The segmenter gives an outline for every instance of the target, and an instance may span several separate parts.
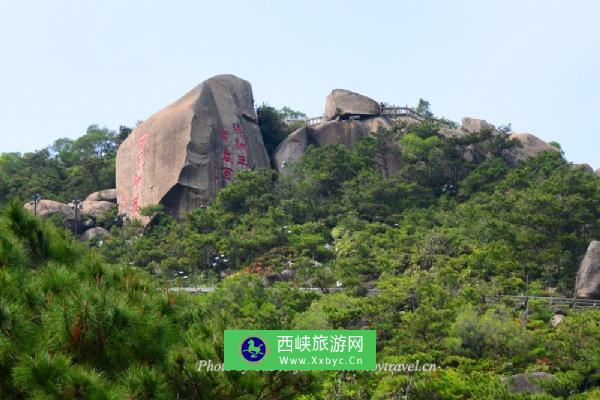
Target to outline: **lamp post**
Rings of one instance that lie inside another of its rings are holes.
[[[75,236],[77,239],[78,231],[78,222],[79,210],[83,208],[81,200],[76,199],[72,201],[72,207],[74,210],[74,217],[75,215],[74,224],[74,230]]]
[[[214,256],[212,266],[215,267],[215,271],[219,280],[221,279],[220,274],[220,273],[223,269],[224,266],[226,266],[229,260],[227,258],[226,259],[224,254],[219,255],[221,256]]]
[[[33,205],[34,215],[37,216],[37,207],[42,198],[41,194],[37,193],[33,195],[32,196],[30,204]]]

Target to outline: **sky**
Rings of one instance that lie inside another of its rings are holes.
[[[507,0],[401,1],[319,1],[89,0],[0,0],[0,152],[25,152],[46,147],[58,138],[82,136],[91,123],[117,130],[120,125],[132,126],[174,101],[202,81],[217,74],[232,73],[251,82],[257,104],[265,102],[277,107],[288,106],[313,116],[322,115],[326,96],[332,89],[342,88],[365,94],[381,102],[414,106],[420,98],[428,99],[435,114],[457,121],[466,116],[482,118],[496,125],[511,123],[514,131],[532,133],[545,140],[560,142],[568,160],[600,168],[600,52],[600,1]]]

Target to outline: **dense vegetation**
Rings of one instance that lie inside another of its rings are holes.
[[[155,216],[149,228],[131,224],[88,246],[72,242],[67,233],[26,213],[15,202],[5,207],[0,226],[0,398],[81,399],[127,398],[138,399],[395,399],[407,394],[409,399],[591,399],[600,397],[600,311],[562,310],[568,315],[556,329],[548,323],[554,314],[547,304],[531,300],[526,314],[519,303],[495,300],[499,294],[556,294],[571,296],[577,266],[590,240],[600,237],[600,179],[567,163],[559,152],[546,153],[512,168],[500,156],[515,144],[505,136],[482,132],[459,140],[439,137],[436,125],[400,126],[363,141],[350,150],[342,146],[309,149],[301,161],[284,174],[256,170],[239,174],[210,207],[195,210],[179,223],[155,207],[144,211]],[[431,362],[441,367],[434,372],[404,373],[381,372],[233,373],[197,371],[198,360],[222,360],[223,329],[234,328],[357,328],[377,329],[379,363]],[[542,395],[511,395],[502,382],[502,377],[527,371],[548,371],[555,376]],[[164,286],[202,284],[219,283],[216,291],[199,297],[165,292]],[[465,162],[461,156],[465,147],[476,143],[486,151],[487,160],[479,164]],[[303,286],[331,287],[341,283],[343,292],[321,294],[293,290]],[[390,156],[400,160],[397,172],[386,169]],[[365,295],[371,286],[382,290],[375,296]]]
[[[40,193],[46,198],[58,201],[68,202],[74,199],[82,199],[92,192],[103,189],[115,187],[115,164],[116,152],[120,144],[131,132],[130,128],[121,125],[118,133],[92,124],[88,129],[86,134],[75,140],[64,138],[56,140],[52,145],[38,151],[23,154],[17,153],[6,153],[0,154],[0,204],[15,198],[23,202],[29,200],[34,193]]]

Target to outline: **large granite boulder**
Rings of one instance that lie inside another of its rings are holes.
[[[517,374],[504,379],[504,381],[512,392],[517,393],[539,393],[543,391],[542,384],[545,382],[549,382],[555,378],[552,374],[544,372],[531,372],[527,373]]]
[[[81,240],[86,241],[99,237],[105,236],[110,233],[107,229],[100,227],[97,227],[86,230],[80,237]]]
[[[583,163],[579,164],[574,164],[574,167],[582,170],[591,174],[595,173],[593,169],[589,164]]]
[[[464,117],[461,122],[462,122],[460,129],[464,132],[471,133],[476,133],[487,130],[492,131],[496,131],[496,127],[493,125],[482,119],[478,119],[469,117]]]
[[[101,191],[95,192],[86,197],[85,201],[107,201],[115,203],[117,202],[117,193],[116,189],[107,189]]]
[[[583,260],[580,265],[577,275],[576,288],[575,287],[576,297],[586,299],[600,299],[600,241],[592,241],[589,246]]]
[[[443,127],[439,129],[439,134],[447,138],[461,138],[473,133],[478,133],[484,131],[491,131],[492,133],[499,134],[501,133],[495,126],[482,119],[473,118],[469,117],[462,118],[462,122],[461,126],[457,128],[449,127]]]
[[[327,145],[342,144],[350,148],[354,146],[361,138],[366,137],[373,133],[376,133],[380,128],[387,129],[391,127],[391,123],[386,118],[380,117],[363,120],[352,120],[330,121],[315,125],[308,129],[309,144],[313,144],[318,147],[322,147]]]
[[[326,101],[325,112],[326,120],[341,119],[345,119],[351,116],[366,117],[370,117],[379,116],[381,113],[380,105],[374,100],[366,96],[343,89],[335,89],[327,96]]]
[[[521,146],[512,148],[504,153],[504,157],[510,164],[515,165],[530,158],[534,157],[543,152],[548,151],[558,151],[560,150],[540,139],[534,135],[527,133],[514,133],[509,136],[512,139],[518,140]]]
[[[350,148],[356,144],[360,139],[377,133],[380,128],[384,129],[388,129],[392,126],[389,120],[383,117],[376,117],[363,120],[351,120],[329,121],[308,127],[304,127],[297,130],[288,136],[275,150],[274,157],[276,168],[281,171],[284,168],[296,162],[300,159],[308,145],[312,145],[319,147],[330,145],[342,144]],[[389,160],[392,170],[400,160]]]
[[[275,151],[273,156],[276,169],[280,171],[286,167],[298,161],[304,153],[308,144],[308,134],[309,128],[303,127],[293,132],[284,139],[278,146]]]
[[[88,216],[95,218],[99,217],[116,207],[116,204],[108,201],[93,201],[85,200],[80,205],[80,213],[83,217]]]
[[[54,215],[58,215],[66,220],[74,220],[74,210],[69,205],[61,203],[56,201],[43,199],[38,202],[37,207],[37,214],[39,217],[48,218]],[[34,205],[31,203],[26,203],[23,207],[32,212],[34,212]]]
[[[270,163],[256,119],[252,89],[250,83],[232,75],[219,75],[205,81],[175,102],[147,119],[135,129],[119,148],[116,163],[117,194],[120,212],[131,218],[139,218],[140,207],[160,203],[176,218],[182,217],[185,213],[212,201],[219,189],[227,185],[239,171],[261,168],[270,168]]]

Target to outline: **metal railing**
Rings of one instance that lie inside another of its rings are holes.
[[[495,304],[505,300],[523,301],[532,300],[541,300],[546,302],[550,305],[556,305],[567,306],[573,308],[600,308],[600,300],[588,299],[557,297],[534,296],[518,295],[503,295],[485,299],[484,303]],[[167,289],[172,292],[182,292],[194,294],[215,292],[216,286],[209,286],[207,287],[172,287]],[[302,291],[306,291],[320,293],[333,293],[347,290],[346,288],[338,287],[323,288],[315,287],[298,287],[297,290]],[[367,294],[371,296],[385,293],[385,291],[377,288],[367,289]]]
[[[420,122],[427,122],[434,123],[436,122],[445,123],[444,121],[418,113],[413,108],[406,106],[398,106],[392,105],[390,106],[385,106],[381,107],[381,112],[379,116],[385,117],[393,120],[403,117],[409,117]],[[316,117],[301,119],[291,118],[284,121],[287,126],[296,123],[302,123],[308,127],[324,122],[325,122],[325,116],[318,116]]]

